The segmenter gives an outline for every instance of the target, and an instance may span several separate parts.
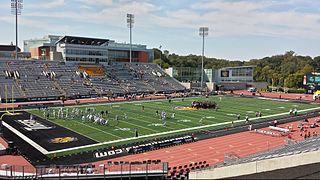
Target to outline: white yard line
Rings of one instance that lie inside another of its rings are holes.
[[[48,152],[47,154],[50,154],[64,152],[74,150],[91,147],[102,145],[104,145],[121,142],[138,139],[144,138],[157,136],[161,135],[165,135],[174,133],[200,129],[209,127],[213,127],[223,125],[231,124],[231,120],[230,121],[221,123],[206,125],[194,127],[183,129],[176,130],[163,132],[152,134],[145,135],[137,137],[134,137],[116,140],[105,142],[94,144],[87,145],[83,146],[76,147],[65,149],[53,151]],[[288,112],[284,112],[286,113],[281,113],[277,114],[269,115],[261,117],[251,118],[250,120],[262,119],[263,118],[274,117],[288,114]],[[314,108],[306,109],[298,111],[299,112],[303,112],[320,109],[320,107],[316,107]],[[242,119],[244,120],[238,120],[233,122],[243,122],[246,120]]]
[[[87,124],[76,121],[78,123],[88,127],[92,129],[94,129],[101,132],[115,137],[122,138],[122,137],[109,133],[98,128],[92,127],[94,126],[87,125]]]
[[[127,121],[125,120],[120,121],[123,123],[131,124],[131,125],[139,127],[145,129],[155,132],[160,132],[153,129],[146,127],[145,127],[135,124],[128,122],[128,119]],[[133,119],[137,119],[135,118],[130,118]],[[144,120],[143,122],[145,122]],[[149,121],[148,123],[150,123]]]

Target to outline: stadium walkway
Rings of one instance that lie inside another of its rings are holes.
[[[22,167],[20,166],[25,166],[31,169],[33,169],[33,167],[23,156],[17,155],[4,155],[0,156],[0,164],[1,166],[6,165],[10,166],[11,165],[17,166]],[[8,144],[7,143],[4,139],[0,138],[0,143],[4,148],[8,148]]]

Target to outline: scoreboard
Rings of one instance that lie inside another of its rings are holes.
[[[320,73],[309,73],[305,75],[303,81],[303,85],[310,85],[319,86],[320,84]]]

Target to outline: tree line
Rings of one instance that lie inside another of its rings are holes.
[[[312,72],[320,72],[320,56],[314,57],[297,55],[294,51],[288,51],[283,54],[279,55],[275,55],[270,57],[265,57],[261,59],[254,59],[247,61],[229,61],[231,60],[212,58],[204,57],[204,68],[209,69],[216,69],[224,67],[244,66],[251,65],[255,66],[254,71],[254,80],[259,81],[263,81],[268,82],[269,85],[273,86],[277,86],[291,88],[303,88],[303,78],[304,74]],[[165,69],[169,67],[188,67],[201,68],[201,56],[191,54],[186,56],[181,56],[174,53],[170,54],[167,50],[161,51],[155,48],[154,51],[154,62],[160,66]]]

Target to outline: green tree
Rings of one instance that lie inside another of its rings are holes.
[[[311,65],[307,64],[299,71],[301,74],[305,74],[308,73],[313,72],[314,69]]]
[[[298,73],[294,73],[296,74],[290,74],[284,81],[284,86],[288,88],[297,88],[302,87],[302,83],[304,74]]]

